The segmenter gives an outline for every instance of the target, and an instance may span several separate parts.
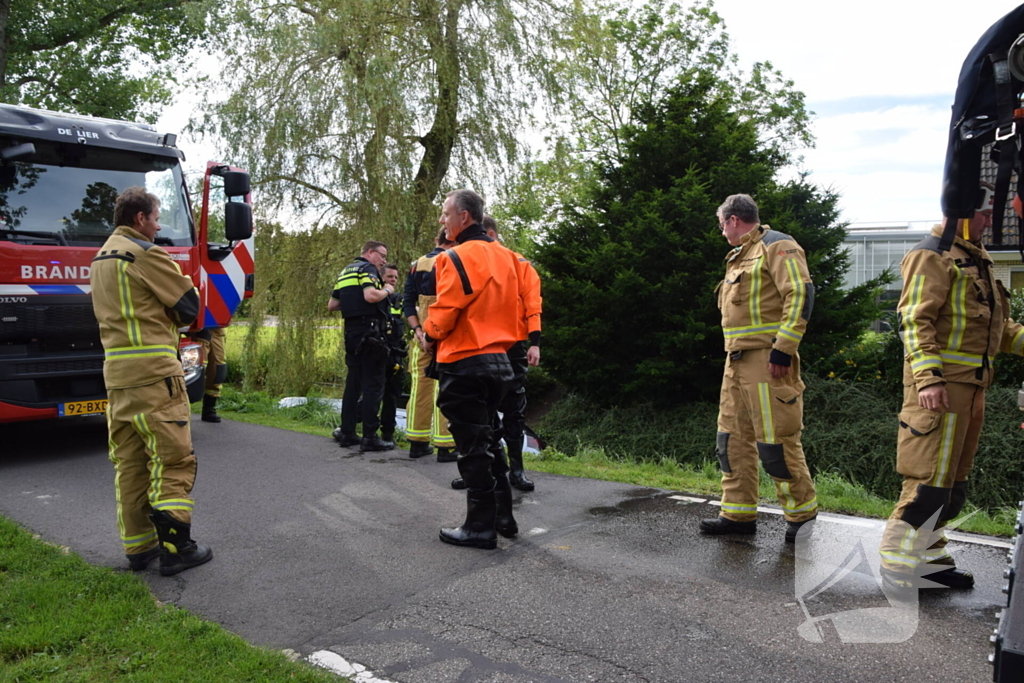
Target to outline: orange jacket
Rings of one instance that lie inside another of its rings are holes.
[[[520,299],[520,315],[518,339],[525,340],[534,332],[539,333],[541,329],[542,300],[541,291],[541,280],[531,262],[518,253],[513,252],[517,260],[517,269],[520,282],[520,288],[522,295]],[[539,339],[539,334],[534,337]]]
[[[472,238],[439,255],[435,263],[437,300],[429,306],[427,319],[422,323],[426,334],[438,342],[436,356],[438,363],[450,363],[476,355],[507,352],[508,348],[519,339],[520,311],[520,284],[518,258],[514,253],[496,242],[478,238]]]

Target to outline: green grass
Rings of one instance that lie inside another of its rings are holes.
[[[525,455],[524,461],[529,469],[556,474],[618,482],[690,493],[717,496],[721,494],[720,473],[716,464],[708,462],[701,467],[683,464],[669,458],[652,459],[639,461],[609,457],[602,448],[582,447],[571,457],[550,447],[538,456]],[[895,503],[871,493],[833,473],[823,473],[814,478],[819,506],[823,511],[875,518],[887,518],[891,513]],[[1012,508],[1003,508],[992,514],[969,506],[963,513],[971,515],[958,530],[996,536],[1013,536],[1017,511]],[[778,505],[773,481],[762,470],[759,485],[759,496],[762,503],[769,505]]]
[[[182,609],[156,602],[145,583],[127,572],[92,566],[68,551],[42,542],[10,521],[0,517],[0,681],[12,683],[113,683],[267,682],[292,681],[299,683],[338,682],[338,676],[304,663],[290,661],[283,653],[251,646],[241,638]]]

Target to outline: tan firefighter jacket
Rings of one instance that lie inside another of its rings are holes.
[[[918,389],[948,380],[988,387],[993,380],[992,360],[999,351],[1021,354],[1024,343],[1024,327],[1009,318],[1009,295],[1003,284],[992,276],[992,261],[984,248],[957,237],[948,252],[939,252],[938,245],[943,232],[941,226],[936,226],[930,235],[908,252],[900,265],[904,284],[898,308],[901,337],[904,345],[906,365],[905,381],[915,383]]]
[[[763,225],[755,228],[742,238],[742,242],[726,257],[726,274],[718,289],[718,305],[721,313],[726,352],[751,349],[772,348],[791,356],[796,354],[813,307],[814,289],[808,271],[804,251],[791,237]]]
[[[166,251],[150,242],[140,233],[127,226],[118,226],[92,261],[91,278],[93,308],[100,328],[101,340],[105,351],[104,378],[107,389],[143,386],[168,377],[184,375],[178,353],[180,336],[177,327],[191,324],[198,314],[199,297],[191,279],[185,276]]]

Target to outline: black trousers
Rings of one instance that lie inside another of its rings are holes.
[[[357,324],[351,325],[346,320],[345,339],[345,360],[348,371],[343,398],[341,414],[341,432],[354,435],[360,411],[363,432],[363,436],[369,438],[376,436],[380,423],[379,414],[385,386],[385,374],[389,358],[387,349],[364,343],[364,339],[372,330],[369,325]]]
[[[525,411],[527,403],[525,386],[528,366],[526,341],[520,341],[508,349],[507,356],[513,371],[513,378],[505,395],[499,405],[498,410],[501,414],[500,420],[495,415],[495,427],[496,431],[495,446],[503,437],[511,454],[518,454],[518,460],[521,461],[522,446],[525,427]]]
[[[438,363],[439,381],[438,406],[449,421],[449,428],[459,451],[458,468],[470,491],[488,491],[494,488],[495,476],[507,473],[508,467],[504,458],[494,452],[496,432],[494,428],[497,411],[513,379],[513,370],[506,354],[482,354],[451,363]]]
[[[397,406],[402,392],[404,375],[402,365],[404,358],[397,360],[392,355],[385,370],[385,381],[380,418],[381,433],[393,435],[397,424]]]

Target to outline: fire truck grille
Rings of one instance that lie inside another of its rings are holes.
[[[43,339],[53,342],[57,340],[80,342],[86,344],[99,343],[99,330],[90,301],[84,303],[34,304],[30,303],[0,304],[0,343],[15,344],[24,344]]]
[[[83,359],[32,361],[18,362],[15,367],[15,375],[23,375],[36,376],[44,374],[79,372],[84,374],[89,373],[102,372],[103,366],[103,358]]]

